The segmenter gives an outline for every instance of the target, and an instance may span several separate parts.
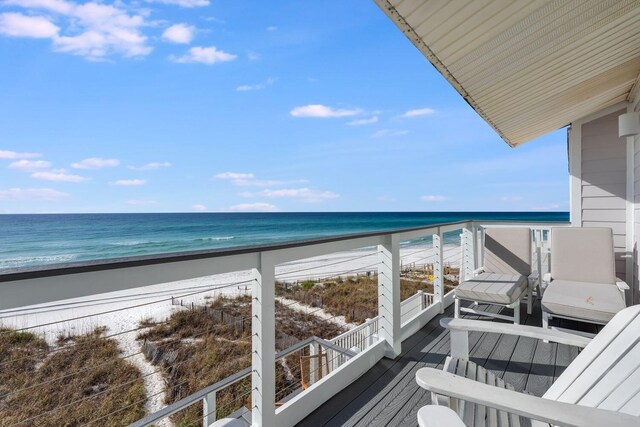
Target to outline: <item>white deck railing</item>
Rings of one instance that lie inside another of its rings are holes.
[[[139,257],[13,270],[0,273],[0,310],[181,280],[252,269],[252,365],[249,369],[180,401],[136,424],[142,426],[150,419],[158,421],[191,404],[205,400],[204,424],[208,425],[215,420],[215,411],[209,410],[216,402],[210,398],[221,388],[250,375],[252,384],[251,417],[253,426],[293,426],[369,369],[383,357],[395,358],[400,352],[402,341],[412,335],[445,309],[453,300],[452,293],[444,295],[443,268],[445,264],[443,233],[460,230],[461,244],[453,256],[460,269],[460,280],[470,276],[479,262],[478,247],[481,243],[480,222],[465,221],[397,231],[344,236],[265,246]],[[275,266],[283,263],[365,247],[377,247],[378,297],[378,316],[326,343],[335,358],[331,372],[277,408],[275,403],[275,330]],[[433,243],[430,263],[433,267],[433,294],[419,293],[400,303],[400,243],[431,235]],[[537,231],[553,224],[525,224]],[[506,225],[491,221],[490,226]],[[545,233],[536,232],[535,237]]]

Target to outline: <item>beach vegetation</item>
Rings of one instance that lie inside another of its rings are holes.
[[[208,386],[224,379],[251,366],[251,297],[245,295],[236,297],[221,296],[202,305],[188,305],[186,309],[175,312],[164,322],[159,322],[138,335],[147,357],[152,363],[161,366],[166,385],[165,389],[166,403],[170,404]],[[335,337],[346,330],[339,325],[323,320],[311,313],[300,312],[276,301],[276,351],[284,350],[296,342],[315,335],[327,339]],[[219,419],[243,408],[251,410],[251,380],[250,376],[220,391],[216,394],[216,418]],[[295,353],[276,363],[276,398],[280,400],[300,387],[301,376],[300,367],[300,353]],[[176,426],[197,425],[203,418],[203,405],[198,403],[173,415],[172,420]]]
[[[144,416],[145,390],[142,377],[138,369],[122,358],[121,352],[115,341],[104,337],[101,329],[84,335],[74,336],[66,335],[60,346],[53,346],[34,333],[0,328],[0,426],[16,424],[47,427],[87,425],[114,426],[126,425]]]
[[[290,284],[276,283],[276,294],[314,307],[321,307],[324,311],[337,316],[343,316],[347,322],[360,324],[378,315],[378,278],[377,274],[357,275],[320,280],[316,281],[322,286],[315,286],[307,290],[302,284]],[[401,300],[405,300],[419,291],[423,291],[427,293],[433,293],[433,284],[427,280],[423,273],[418,274],[404,274],[401,278]],[[445,280],[445,292],[452,290],[456,282]]]

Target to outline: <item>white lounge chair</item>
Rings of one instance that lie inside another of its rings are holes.
[[[474,277],[464,281],[455,288],[455,316],[459,317],[460,311],[512,321],[516,324],[520,324],[520,306],[522,298],[528,295],[527,312],[531,314],[532,294],[533,284],[538,275],[532,275],[532,237],[530,228],[508,228],[489,228],[485,229],[483,266],[474,271]],[[462,300],[494,305],[500,305],[514,310],[513,317],[461,306]]]
[[[448,403],[464,423],[457,425],[478,426],[499,426],[520,425],[521,417],[532,420],[534,426],[554,425],[583,427],[594,426],[640,426],[640,306],[632,306],[618,313],[593,340],[582,336],[560,331],[528,326],[513,325],[464,319],[443,319],[440,324],[450,330],[451,344],[451,356],[447,360],[445,371],[422,367],[416,374],[416,380],[420,386],[432,392],[432,401],[436,404]],[[541,398],[518,392],[486,370],[469,361],[468,344],[468,334],[472,331],[522,336],[582,347],[581,352]],[[433,410],[426,407],[417,414],[420,427],[435,426],[456,426],[449,411]]]
[[[563,318],[598,324],[606,324],[616,313],[625,308],[625,290],[629,289],[626,283],[616,278],[614,252],[613,236],[611,228],[591,228],[565,227],[551,229],[551,274],[545,275],[544,280],[547,284],[541,302],[543,313],[543,327],[548,328],[550,319],[554,317]]]

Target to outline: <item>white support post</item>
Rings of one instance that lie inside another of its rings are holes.
[[[472,242],[474,237],[472,232],[467,224],[462,230],[461,237],[461,259],[459,281],[461,282],[470,279],[474,270],[473,265],[473,257],[474,255]]]
[[[537,266],[537,271],[538,275],[537,280],[537,296],[540,300],[542,297],[542,288],[543,290],[542,282],[542,278],[544,274],[542,270],[544,253],[543,248],[543,238],[544,234],[542,229],[535,230],[536,244]],[[532,300],[532,294],[531,297]]]
[[[366,323],[368,323],[367,330],[368,339],[368,343],[367,347],[372,346],[375,340],[374,336],[375,332],[373,322],[370,322],[370,319],[366,319]]]
[[[317,382],[318,374],[318,368],[322,369],[322,363],[318,364],[318,359],[312,357],[310,358],[309,375],[309,384],[311,385]],[[319,354],[319,345],[315,342],[310,344],[309,349],[309,356],[315,356]]]
[[[443,257],[442,238],[441,233],[432,235],[433,248],[435,253],[435,257],[433,265],[433,274],[434,278],[433,282],[434,290],[434,304],[439,304],[440,308],[440,313],[444,313],[443,296]]]
[[[474,256],[473,259],[472,271],[474,271],[482,265],[480,259],[479,260],[480,255],[479,246],[479,238],[480,234],[479,227],[474,221],[472,224],[472,231],[473,253]]]
[[[420,311],[424,310],[426,307],[424,301],[424,291],[422,290],[418,290],[417,293],[419,296],[417,297],[415,297],[419,299],[419,303]]]
[[[252,300],[252,427],[270,427],[275,425],[275,268],[273,260],[268,253],[260,253],[260,266],[254,272],[256,281],[253,285]]]
[[[399,241],[396,235],[387,235],[385,238],[385,243],[378,246],[379,251],[378,278],[378,310],[380,318],[379,323],[380,328],[379,333],[387,343],[385,351],[385,357],[394,358],[400,354],[401,350],[401,314],[400,291],[400,260]]]
[[[213,424],[216,420],[216,391],[213,391],[205,396],[202,400],[203,402],[203,427],[208,427]]]

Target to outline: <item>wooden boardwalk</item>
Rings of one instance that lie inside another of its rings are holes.
[[[416,414],[419,408],[430,403],[430,394],[416,385],[415,372],[422,367],[441,368],[449,352],[449,335],[439,324],[440,318],[453,316],[453,305],[444,314],[435,318],[421,330],[403,342],[401,355],[394,360],[383,359],[369,371],[340,393],[336,395],[297,425],[301,427],[334,426],[417,426]],[[538,396],[542,395],[577,355],[578,348],[552,343],[545,343],[534,339],[493,334],[470,333],[469,342],[471,359],[501,377],[520,391],[524,390]],[[541,326],[540,302],[536,301],[532,315],[526,315],[526,307],[522,304],[523,324]],[[475,315],[465,315],[466,318],[477,319]]]

